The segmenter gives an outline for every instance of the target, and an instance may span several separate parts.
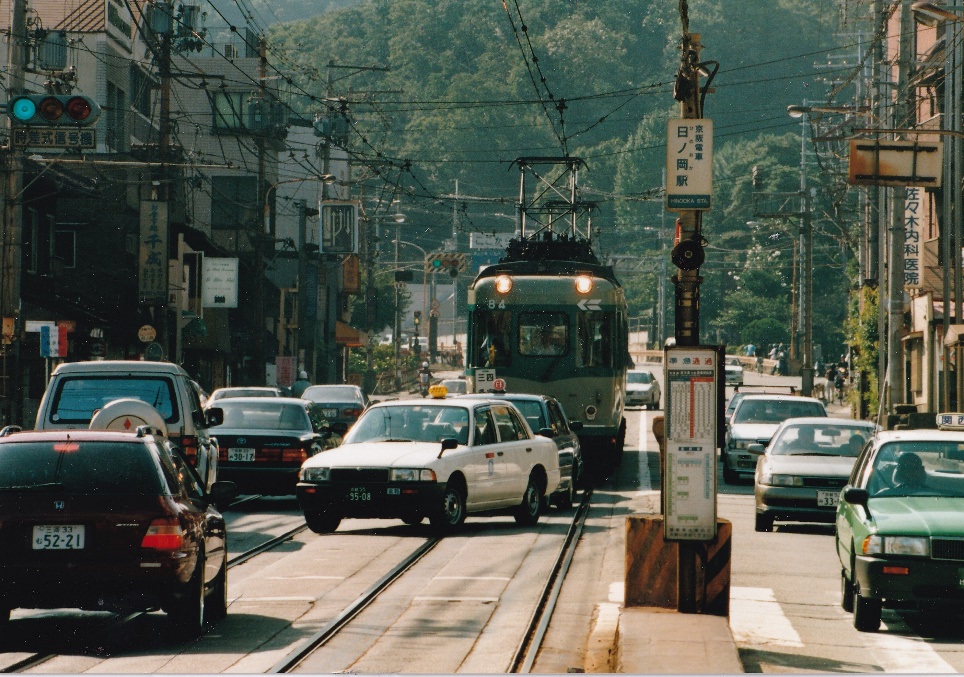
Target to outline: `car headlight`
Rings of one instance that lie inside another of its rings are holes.
[[[303,467],[300,472],[300,480],[310,482],[325,482],[330,481],[330,468],[326,467]]]
[[[391,468],[389,474],[389,481],[397,482],[416,481],[422,481],[431,482],[436,481],[435,471],[428,469],[398,468]]]
[[[750,443],[749,440],[736,439],[730,441],[730,447],[736,449],[747,449]]]
[[[803,481],[801,477],[791,475],[779,474],[769,475],[769,482],[763,482],[775,486],[799,487],[803,486]]]
[[[877,555],[881,554],[915,556],[925,557],[930,555],[929,537],[899,536],[890,536],[886,537],[874,534],[869,536],[864,539],[862,550],[863,554]]]

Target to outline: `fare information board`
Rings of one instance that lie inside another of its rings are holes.
[[[668,347],[664,358],[666,391],[666,453],[663,508],[665,538],[669,540],[712,540],[716,534],[716,467],[719,354],[716,348],[694,347]]]

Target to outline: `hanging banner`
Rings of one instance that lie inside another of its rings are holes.
[[[906,187],[904,194],[904,256],[903,273],[905,289],[918,289],[921,285],[922,259],[921,234],[922,226],[921,222],[923,207],[924,188],[918,187]]]

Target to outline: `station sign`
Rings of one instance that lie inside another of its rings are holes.
[[[475,393],[492,392],[495,390],[496,370],[488,368],[477,368],[475,371]]]
[[[665,455],[663,501],[664,532],[666,540],[691,541],[712,540],[716,535],[717,522],[716,499],[716,461],[721,355],[716,347],[677,347],[667,348],[664,356],[665,410]]]
[[[713,159],[713,120],[704,119],[670,119],[667,124],[666,149],[666,208],[671,211],[698,210],[710,210],[712,199]]]

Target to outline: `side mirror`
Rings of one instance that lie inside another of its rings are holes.
[[[577,432],[583,429],[584,425],[582,421],[569,421],[569,427],[572,432]]]
[[[441,448],[439,454],[437,458],[441,458],[442,455],[446,450],[458,448],[458,440],[454,438],[445,438],[441,440]]]
[[[747,450],[751,453],[757,454],[761,454],[765,453],[766,448],[763,444],[757,443],[750,443]]]
[[[213,483],[208,495],[209,500],[220,510],[224,510],[236,499],[239,494],[239,490],[237,486],[234,482],[222,480],[218,480]]]
[[[222,408],[218,407],[211,407],[205,411],[205,422],[207,423],[207,427],[215,427],[223,424],[224,420],[224,412]]]
[[[548,428],[543,428],[538,431],[537,434],[548,438],[553,438],[555,435],[554,431],[550,428],[546,427]]]
[[[869,494],[866,489],[854,487],[848,487],[844,492],[842,497],[845,502],[855,505],[863,506],[866,509],[868,505]]]

